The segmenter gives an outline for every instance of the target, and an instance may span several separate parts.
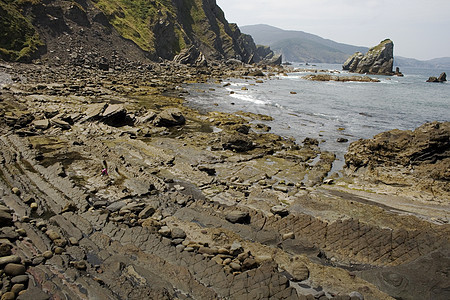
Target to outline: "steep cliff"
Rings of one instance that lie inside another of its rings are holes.
[[[183,57],[187,55],[190,59],[181,61],[192,63],[216,60],[237,59],[247,63],[258,63],[265,59],[273,61],[273,52],[269,51],[266,56],[261,55],[251,37],[241,33],[236,24],[229,24],[215,0],[133,0],[76,0],[72,1],[50,0],[24,0],[18,1],[0,0],[0,8],[3,23],[19,25],[7,27],[6,32],[2,32],[1,53],[3,59],[31,59],[34,53],[43,54],[43,57],[51,60],[56,56],[61,63],[74,60],[81,64],[94,60],[98,61],[100,56],[124,56],[131,60],[141,60],[145,58],[153,60],[172,59],[181,53]],[[30,53],[25,57],[18,54],[27,45]],[[11,45],[18,35],[20,44]],[[41,44],[40,52],[36,52]],[[11,51],[17,52],[14,56]],[[34,42],[30,47],[30,41]]]
[[[343,70],[347,70],[351,72],[366,74],[393,75],[393,63],[394,59],[393,54],[393,50],[394,44],[390,39],[386,39],[376,46],[372,48],[364,55],[360,52],[357,52],[346,61],[343,65]]]

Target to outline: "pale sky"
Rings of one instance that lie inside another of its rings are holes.
[[[266,24],[288,30],[300,30],[339,42],[359,46],[372,47],[388,37],[394,42],[394,55],[424,60],[442,57],[450,57],[450,0],[217,0],[217,4],[221,7],[229,23],[236,23],[240,26],[259,24]]]

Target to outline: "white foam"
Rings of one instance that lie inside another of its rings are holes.
[[[231,97],[238,99],[243,101],[250,102],[260,105],[264,105],[268,103],[266,101],[260,100],[248,95],[246,95],[234,93],[235,94],[230,94]]]

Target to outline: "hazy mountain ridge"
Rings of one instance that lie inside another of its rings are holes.
[[[325,63],[336,63],[340,64],[356,52],[368,53],[369,47],[356,46],[340,43],[316,35],[301,31],[287,30],[264,24],[241,26],[240,28],[243,33],[251,35],[256,43],[269,46],[277,53],[282,54],[285,61]],[[395,56],[395,66],[403,67],[424,68],[434,68],[439,69],[446,68],[450,68],[450,57],[437,58],[425,61],[409,58],[399,56]]]
[[[301,31],[285,30],[275,27],[263,24],[259,24],[239,27],[243,33],[251,35],[256,43],[270,46],[275,52],[283,55],[284,60],[288,61],[326,63],[343,63],[348,57],[356,52],[367,52],[370,48],[357,46],[340,43],[312,34]]]
[[[450,69],[450,57],[435,58],[430,60],[426,60],[424,61],[411,58],[407,58],[399,56],[395,56],[395,65],[401,67],[421,68],[440,69]]]

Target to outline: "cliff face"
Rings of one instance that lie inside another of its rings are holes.
[[[261,55],[250,36],[242,34],[236,24],[228,24],[223,12],[214,0],[138,0],[134,1],[124,0],[84,0],[66,1],[36,0],[14,1],[0,0],[0,9],[2,22],[20,24],[2,31],[1,54],[2,59],[18,59],[19,55],[11,55],[11,51],[20,52],[31,36],[35,42],[29,52],[37,52],[39,44],[39,36],[42,46],[39,53],[51,60],[51,56],[57,56],[61,62],[74,60],[85,61],[85,52],[95,53],[99,56],[124,55],[141,61],[144,57],[154,60],[167,59],[171,60],[182,52],[184,57],[190,57],[185,62],[203,62],[215,60],[237,59],[247,63],[258,63],[265,59],[274,59],[273,51]],[[11,45],[11,41],[15,40],[18,35],[23,39],[20,45]],[[68,58],[65,52],[69,52],[73,56]],[[28,55],[24,59],[30,59],[34,55]],[[61,48],[61,42],[66,46]]]
[[[343,65],[343,70],[347,70],[351,72],[366,74],[393,75],[393,63],[394,59],[393,54],[393,48],[394,46],[392,40],[386,39],[376,46],[372,48],[364,56],[361,52],[357,52],[346,61]]]

